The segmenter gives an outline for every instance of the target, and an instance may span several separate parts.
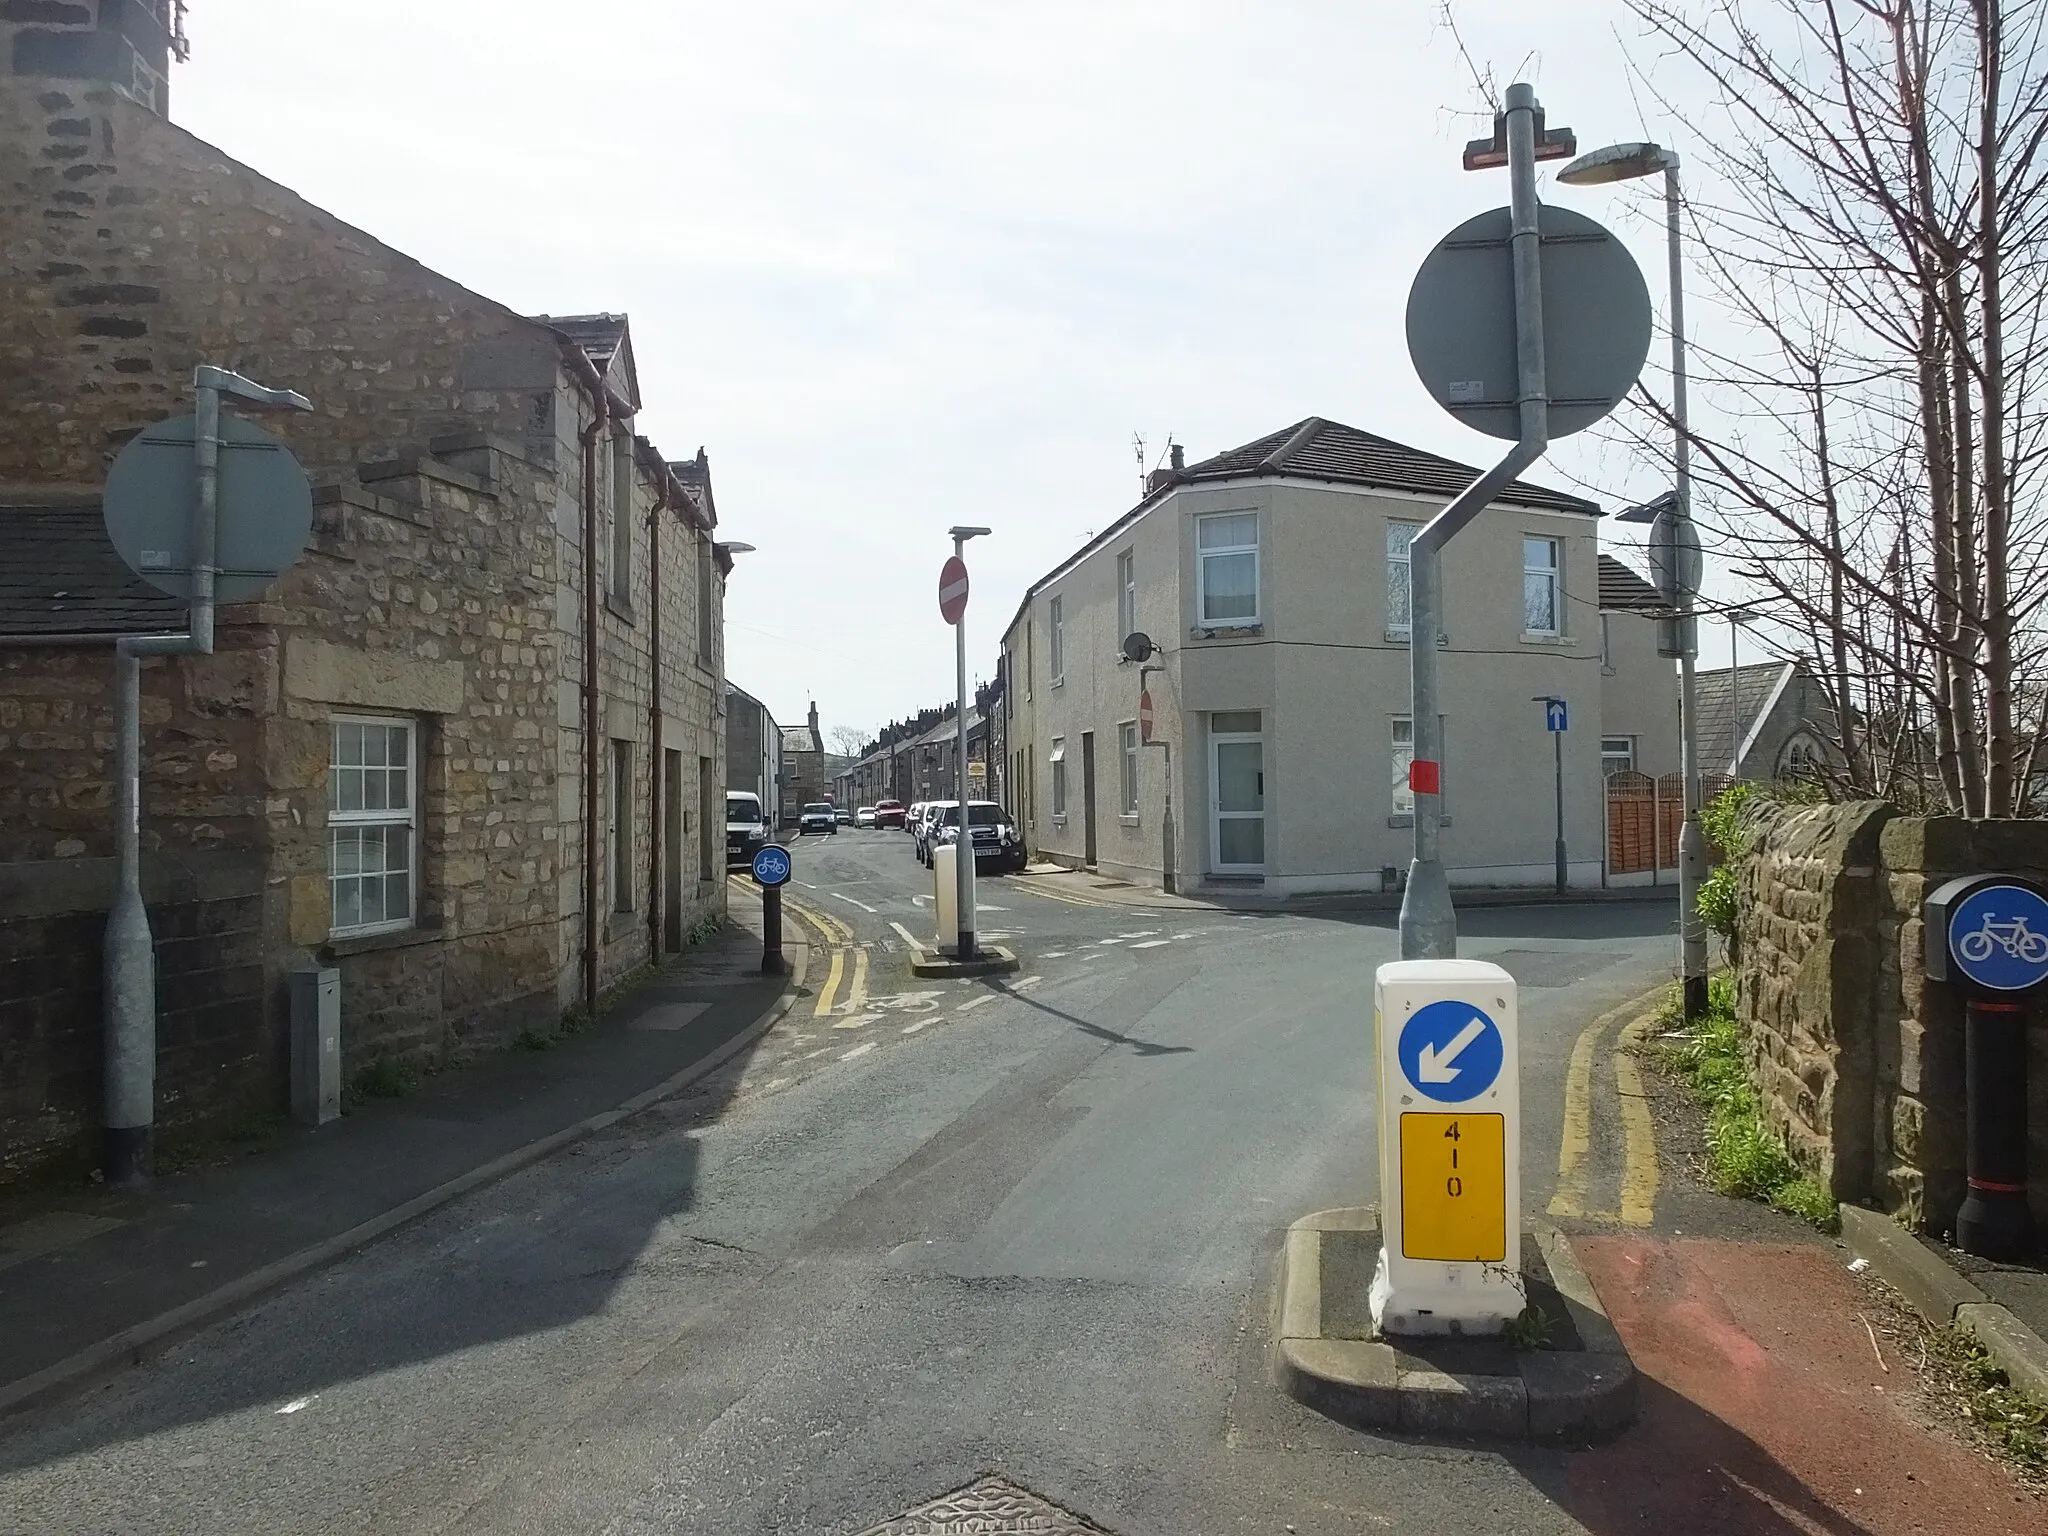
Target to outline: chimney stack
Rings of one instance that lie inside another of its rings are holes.
[[[1170,466],[1173,472],[1177,474],[1184,472],[1185,468],[1184,448],[1177,443],[1170,443]]]

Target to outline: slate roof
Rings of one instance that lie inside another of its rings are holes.
[[[1656,589],[1624,562],[1613,556],[1601,552],[1598,558],[1599,609],[1661,609],[1665,605]]]
[[[1795,663],[1780,661],[1744,664],[1733,675],[1737,686],[1732,689],[1730,669],[1701,670],[1696,673],[1697,737],[1701,768],[1705,773],[1727,775],[1735,746],[1737,692],[1739,697],[1741,739],[1746,741],[1759,720],[1777,698],[1782,684],[1793,670]]]
[[[126,567],[107,540],[98,503],[79,505],[0,505],[0,635],[54,635],[70,633],[181,633],[187,625],[187,605],[145,583]]]
[[[1188,467],[1174,477],[1176,483],[1286,476],[1453,497],[1475,479],[1480,470],[1334,421],[1312,417]],[[1495,500],[1501,503],[1599,516],[1598,506],[1587,499],[1518,481],[1511,483]]]
[[[536,318],[563,334],[580,347],[588,359],[602,371],[608,367],[626,338],[628,319],[624,314],[599,313],[588,315],[562,316],[540,316]]]
[[[823,743],[807,723],[806,725],[781,727],[782,748],[786,752],[823,752]]]

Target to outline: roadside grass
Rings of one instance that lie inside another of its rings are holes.
[[[1710,1183],[1721,1194],[1771,1204],[1829,1233],[1839,1229],[1839,1217],[1832,1196],[1797,1167],[1782,1142],[1765,1124],[1755,1090],[1748,1077],[1735,1010],[1732,977],[1710,978],[1707,1014],[1692,1031],[1666,1043],[1660,1053],[1663,1063],[1685,1081],[1696,1100],[1706,1109],[1707,1166]],[[1660,1018],[1674,1029],[1679,1023],[1676,989]]]
[[[1552,1323],[1549,1315],[1538,1306],[1530,1304],[1516,1317],[1507,1321],[1502,1330],[1503,1341],[1512,1349],[1523,1352],[1545,1350],[1552,1344]]]
[[[1929,1329],[1930,1352],[1940,1358],[1961,1401],[1958,1410],[1984,1438],[2037,1478],[2048,1475],[2048,1406],[2012,1385],[2009,1377],[1975,1340],[1953,1329]]]

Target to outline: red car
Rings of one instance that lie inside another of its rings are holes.
[[[891,828],[900,829],[904,828],[906,811],[902,803],[891,799],[881,799],[874,805],[874,825],[878,828]]]

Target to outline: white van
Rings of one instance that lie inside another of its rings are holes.
[[[759,796],[753,792],[728,790],[726,796],[727,863],[729,867],[750,864],[754,856],[770,839],[770,832]]]

